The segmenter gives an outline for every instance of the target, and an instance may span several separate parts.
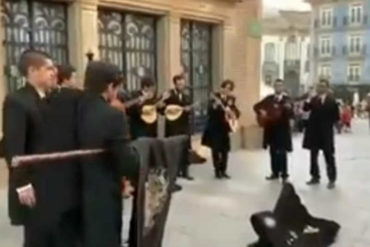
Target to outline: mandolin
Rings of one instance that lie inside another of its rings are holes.
[[[157,104],[149,105],[150,104],[142,106],[141,113],[141,118],[144,122],[148,124],[152,124],[155,123],[158,117],[157,108]]]
[[[197,102],[189,106],[182,106],[175,104],[170,104],[166,106],[164,115],[165,113],[166,120],[171,121],[175,121],[179,119],[185,111],[189,111],[193,108],[198,106],[199,104],[199,102]]]

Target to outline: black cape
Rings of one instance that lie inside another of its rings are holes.
[[[277,203],[273,212],[269,211],[261,212],[252,215],[251,220],[252,225],[259,238],[258,242],[249,246],[258,247],[326,247],[334,243],[337,233],[340,228],[339,224],[333,221],[312,217],[306,208],[301,202],[292,185],[288,183],[283,186],[283,188]]]

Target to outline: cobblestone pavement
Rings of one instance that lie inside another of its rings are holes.
[[[277,182],[268,182],[263,179],[269,172],[269,158],[267,152],[260,150],[255,151],[242,151],[234,152],[230,159],[230,174],[233,178],[228,181],[218,181],[213,178],[211,165],[193,166],[191,171],[196,180],[192,182],[179,181],[185,187],[183,191],[175,195],[169,216],[164,243],[164,247],[244,247],[248,242],[253,242],[256,238],[249,222],[251,214],[258,211],[272,209],[281,189],[281,184]],[[309,187],[304,184],[309,177],[309,154],[301,148],[301,136],[295,136],[295,151],[289,156],[290,180],[295,186],[302,199],[313,215],[338,221],[342,226],[337,242],[333,247],[370,247],[370,136],[367,121],[357,121],[354,125],[354,133],[337,136],[337,158],[339,178],[337,188],[330,192],[326,187],[326,179],[322,179],[322,184],[315,187]],[[0,169],[0,247],[16,247],[21,246],[22,238],[21,229],[9,227],[6,215],[6,182],[5,169],[2,165]],[[323,159],[321,159],[322,177],[325,178],[325,169]]]

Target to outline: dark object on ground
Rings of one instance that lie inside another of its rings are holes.
[[[310,215],[307,209],[301,202],[292,185],[288,183],[286,183],[283,188],[275,208],[273,212],[267,211],[254,214],[251,218],[252,225],[259,238],[258,242],[247,246],[251,247],[326,247],[334,243],[340,227],[338,223],[328,220],[316,218]]]
[[[189,153],[189,160],[190,164],[203,164],[207,161],[206,158],[203,157],[199,155],[196,151],[192,150],[190,150]]]

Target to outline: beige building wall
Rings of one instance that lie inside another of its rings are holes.
[[[180,53],[181,44],[180,31],[181,19],[186,19],[202,21],[214,24],[213,37],[213,84],[218,85],[222,79],[233,79],[236,83],[236,96],[242,112],[241,122],[242,130],[234,136],[236,146],[251,147],[260,142],[260,138],[256,127],[252,107],[259,97],[259,89],[260,39],[248,36],[248,22],[260,17],[261,9],[260,0],[144,0],[137,1],[131,0],[71,0],[68,11],[69,17],[69,39],[70,59],[72,64],[77,67],[80,82],[83,78],[83,73],[87,63],[86,54],[90,51],[94,53],[94,59],[99,59],[98,44],[98,26],[97,9],[102,7],[154,14],[159,18],[157,29],[158,43],[158,78],[160,89],[169,88],[172,76],[181,72]],[[4,89],[0,87],[0,97],[4,96]],[[3,58],[4,51],[0,50]]]

